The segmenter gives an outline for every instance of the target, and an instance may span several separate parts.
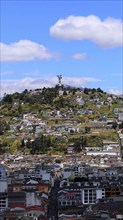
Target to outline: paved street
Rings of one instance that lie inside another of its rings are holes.
[[[57,195],[59,187],[59,181],[60,180],[56,179],[54,185],[54,186],[51,191],[49,198],[48,211],[48,218],[50,219],[57,220],[58,218],[58,208]]]

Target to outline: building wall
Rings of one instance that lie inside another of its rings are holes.
[[[25,196],[25,192],[20,191],[22,192],[17,192],[9,191],[8,194],[8,199],[9,201],[8,206],[11,208],[16,207],[20,207],[21,204],[24,208],[25,204],[25,200],[26,200]]]
[[[105,197],[105,193],[104,189],[100,189],[90,188],[85,188],[87,189],[82,189],[81,195],[81,199],[83,204],[95,204],[95,203],[97,199],[101,199]]]
[[[72,193],[64,193],[58,197],[58,202],[59,206],[73,206],[74,205],[75,206],[82,205],[81,200],[81,194],[79,193],[74,193],[76,192]]]
[[[72,171],[63,171],[63,179],[66,179],[72,175]]]
[[[103,189],[97,189],[96,192],[96,199],[100,199],[105,197],[105,190]]]
[[[0,211],[4,210],[4,209],[8,208],[8,187],[7,178],[6,171],[4,167],[0,165]]]
[[[43,173],[42,176],[42,180],[46,181],[50,181],[50,177],[51,177],[50,173]]]
[[[8,187],[7,180],[0,180],[0,192],[7,192]]]
[[[4,211],[7,207],[8,209],[8,197],[7,193],[0,193],[0,213],[3,209]]]
[[[98,152],[94,151],[90,151],[86,153],[88,156],[91,155],[97,156],[98,155],[102,156],[106,155],[117,156],[121,154],[118,152],[102,151],[96,151]]]
[[[38,197],[36,193],[34,192],[26,192],[26,204],[27,208],[29,206],[41,205],[41,199],[39,198]]]

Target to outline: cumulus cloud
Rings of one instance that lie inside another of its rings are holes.
[[[87,85],[88,83],[95,82],[99,82],[100,80],[95,78],[87,77],[64,77],[63,79],[63,83],[64,85],[68,85],[78,87],[83,87]]]
[[[110,89],[109,92],[110,94],[119,95],[123,95],[123,91],[116,89]]]
[[[54,87],[57,83],[58,85],[58,80],[56,76],[51,76],[52,75],[48,76],[44,76],[43,78],[36,78],[26,77],[22,79],[8,80],[1,80],[1,97],[5,94],[3,93],[10,94],[11,94],[15,92],[21,92],[25,90],[26,89],[30,90],[31,89],[33,90],[38,88],[49,87]],[[94,78],[84,77],[63,77],[62,83],[65,85],[68,85],[78,87],[83,87],[87,85],[88,83],[93,82],[98,82],[99,80]]]
[[[23,77],[30,77],[28,76],[39,77],[40,76],[40,72],[37,70],[33,70],[29,72],[15,71],[5,71],[1,72],[1,77],[5,77],[6,76],[10,78],[11,77],[13,77],[19,75],[23,75]]]
[[[108,17],[104,20],[102,20],[98,17],[94,15],[90,15],[86,17],[82,16],[70,16],[65,19],[61,19],[57,21],[54,25],[50,27],[50,33],[53,37],[64,40],[89,40],[94,42],[102,47],[106,48],[117,47],[122,45],[123,43],[123,24],[122,20],[109,17]]]
[[[48,51],[48,49],[44,47],[45,46],[39,44],[35,42],[33,42],[29,40],[20,40],[20,41],[12,43],[13,44],[7,45],[3,43],[0,43],[0,47],[1,61],[14,62],[25,61],[42,60],[48,60],[52,58],[52,54]]]
[[[75,53],[77,54],[73,54],[72,57],[74,59],[81,60],[85,60],[87,57],[86,53]]]

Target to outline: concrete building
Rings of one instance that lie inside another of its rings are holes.
[[[83,188],[81,192],[82,205],[83,204],[95,204],[98,199],[101,199],[105,197],[105,189],[93,187],[94,188],[89,187],[91,188],[88,187],[87,188]]]
[[[5,166],[4,168],[1,164],[0,167],[0,212],[4,211],[7,207],[8,209],[8,190],[7,175],[5,170]]]

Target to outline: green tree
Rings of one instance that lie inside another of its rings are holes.
[[[119,129],[123,129],[123,120],[119,125]]]
[[[1,101],[6,102],[11,104],[13,101],[12,95],[8,94],[3,98],[3,100]]]
[[[4,120],[0,120],[0,135],[3,135],[5,131],[9,130],[10,126],[9,123],[8,123]]]
[[[104,91],[99,88],[97,88],[97,92],[104,93],[102,92]]]
[[[87,89],[86,87],[84,90],[84,93],[88,95],[89,91],[88,87]]]
[[[94,87],[92,90],[92,94],[93,94],[97,91],[96,90]]]
[[[114,129],[116,129],[118,125],[117,122],[113,122],[112,127]]]
[[[22,114],[22,108],[21,104],[19,104],[18,109],[19,114]]]
[[[91,129],[89,128],[91,127],[85,127],[85,133],[89,133]]]

